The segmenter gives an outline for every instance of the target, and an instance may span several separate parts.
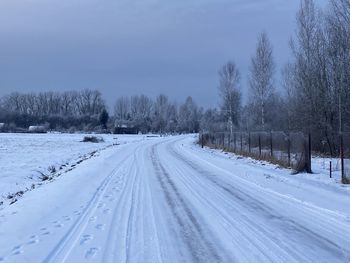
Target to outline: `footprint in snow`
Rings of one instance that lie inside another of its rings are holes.
[[[91,248],[86,252],[85,257],[86,259],[90,259],[94,257],[97,253],[99,250],[98,248]]]
[[[32,240],[31,240],[26,244],[31,245],[39,243],[39,239],[34,239]]]
[[[97,226],[96,224],[96,229],[100,230],[104,230],[105,228],[105,224],[98,224]]]
[[[15,246],[12,251],[13,251],[12,255],[18,255],[23,253],[22,246],[20,245],[16,246]]]
[[[22,247],[21,245],[16,245],[18,246],[13,247],[12,251],[20,250]]]
[[[74,210],[74,214],[78,216],[81,215],[81,211],[76,210],[75,212]]]
[[[83,245],[87,243],[93,239],[93,236],[91,235],[83,235],[81,241],[80,240],[80,245]]]
[[[102,212],[105,214],[110,214],[111,210],[112,209],[106,209]]]
[[[96,216],[92,216],[94,217],[90,217],[89,222],[95,222],[97,218]]]
[[[52,233],[49,231],[45,231],[47,232],[43,232],[42,235],[50,235]]]
[[[63,219],[66,221],[70,221],[72,219],[68,216],[63,216]]]
[[[34,244],[39,243],[39,239],[37,235],[34,235],[30,236],[30,239],[28,243],[26,244],[30,245]]]
[[[103,208],[105,205],[105,203],[99,203],[98,208]]]

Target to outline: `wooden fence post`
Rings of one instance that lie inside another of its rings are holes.
[[[243,151],[243,142],[242,133],[240,133],[241,149],[241,154]]]
[[[229,133],[228,136],[228,146],[227,147],[229,152],[231,149],[231,133]]]
[[[261,145],[261,136],[259,132],[258,140],[259,152],[259,157],[261,157],[261,150],[262,152]]]
[[[237,137],[236,139],[236,133],[234,133],[234,151],[236,154],[236,141]]]
[[[251,136],[249,131],[248,136],[248,149],[250,155],[251,152]]]
[[[344,134],[340,133],[340,151],[341,167],[341,179],[343,184],[347,183],[345,172],[344,161],[344,148],[343,135]]]
[[[311,150],[312,152],[312,147],[311,142],[312,144],[311,137],[311,133],[309,133],[307,138],[306,153],[306,160],[305,169],[307,173],[312,173],[311,159],[312,155]]]
[[[307,172],[312,173],[312,139],[311,134],[310,132],[308,137],[309,149],[309,153],[308,151],[309,157],[308,159],[309,163],[308,162],[309,171]]]
[[[291,145],[290,134],[288,134],[287,143],[288,159],[288,166],[291,167]]]
[[[270,133],[270,149],[271,157],[273,157],[273,139],[272,130]]]

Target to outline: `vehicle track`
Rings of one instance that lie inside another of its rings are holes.
[[[141,172],[142,153],[147,146],[141,147],[134,151],[133,157],[128,166],[128,173],[125,177],[126,181],[122,191],[118,199],[113,208],[112,218],[107,238],[105,244],[105,248],[103,252],[102,262],[159,262],[159,253],[153,251],[158,249],[158,240],[151,240],[153,247],[148,244],[149,249],[145,250],[144,246],[140,245],[146,237],[142,234],[145,230],[144,221],[153,219],[152,210],[146,210],[144,209],[146,198],[143,194],[144,188],[148,187],[148,182],[143,180],[143,175]],[[152,227],[151,235],[153,236],[155,231],[155,226]],[[152,260],[153,258],[157,258],[157,260]],[[145,226],[149,228],[152,226]]]
[[[89,223],[91,218],[99,207],[99,204],[106,192],[106,191],[112,180],[124,167],[128,160],[132,158],[134,154],[129,154],[119,162],[115,166],[111,173],[104,179],[78,218],[70,228],[65,235],[57,244],[47,256],[44,260],[44,262],[65,262],[69,257],[74,248],[78,245],[80,239],[83,234]]]
[[[273,225],[272,229],[277,229],[287,237],[294,237],[298,243],[304,242],[312,244],[317,244],[317,248],[333,255],[334,258],[342,258],[345,260],[350,260],[350,251],[346,248],[340,246],[328,238],[324,237],[293,220],[281,214],[271,207],[238,188],[230,182],[224,180],[220,177],[210,171],[205,169],[204,166],[200,166],[195,163],[175,149],[176,142],[173,142],[169,145],[167,145],[167,149],[171,155],[192,169],[200,180],[204,179],[211,184],[220,189],[229,195],[231,199],[236,200],[233,202],[245,210],[241,211],[248,211],[256,216],[263,217],[265,222],[270,225]],[[255,224],[250,218],[245,218],[254,225],[263,233],[268,234],[264,228]],[[302,257],[303,259],[301,252],[300,254],[291,251],[294,256]]]
[[[192,259],[192,262],[225,262],[224,258],[218,253],[208,237],[204,233],[203,229],[187,203],[175,185],[169,174],[161,163],[156,150],[157,145],[152,146],[151,156],[152,162],[154,167],[157,179],[162,189],[168,206],[178,225],[181,232],[181,237],[186,244]]]

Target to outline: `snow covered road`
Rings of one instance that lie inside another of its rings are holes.
[[[240,163],[205,151],[194,145],[194,136],[179,136],[173,137],[145,139],[105,150],[98,157],[85,161],[81,166],[55,181],[26,194],[22,199],[0,211],[0,262],[350,262],[350,194],[347,189],[338,192],[324,187],[319,192],[314,184],[304,186],[303,191],[296,189],[294,181],[265,184],[241,174],[251,172],[265,179],[266,170]],[[327,198],[328,202],[323,202],[318,196]]]

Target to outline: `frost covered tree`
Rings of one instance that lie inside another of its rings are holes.
[[[329,81],[333,95],[333,104],[336,108],[338,123],[338,131],[341,132],[345,129],[349,129],[350,113],[350,0],[331,0],[330,10],[327,16],[326,30],[328,43],[327,42],[327,47],[329,62]]]
[[[160,94],[156,99],[154,103],[152,118],[152,127],[153,131],[157,131],[161,133],[165,132],[165,129],[168,123],[170,117],[169,114],[169,109],[170,105],[169,100],[167,96],[163,94]]]
[[[105,103],[100,92],[95,90],[86,90],[79,92],[75,91],[59,92],[20,93],[14,92],[1,98],[1,103],[3,108],[6,109],[6,114],[3,114],[1,122],[11,123],[15,126],[23,128],[26,128],[30,125],[45,124],[50,123],[50,129],[67,129],[78,126],[81,130],[85,127],[90,127],[89,130],[91,130],[98,125],[98,116],[105,107]]]
[[[222,114],[224,115],[229,128],[232,131],[233,128],[239,126],[241,103],[240,80],[240,74],[238,68],[234,62],[227,62],[219,71],[219,92],[221,99],[221,106]]]
[[[268,38],[267,34],[264,32],[259,36],[255,55],[251,58],[251,63],[249,80],[250,90],[250,95],[251,107],[255,116],[257,117],[258,123],[257,123],[264,131],[266,123],[266,118],[268,105],[270,100],[274,94],[274,80],[275,66],[273,58],[273,51],[272,46]]]
[[[284,106],[286,109],[286,130],[289,131],[293,130],[293,127],[295,127],[295,124],[293,124],[293,116],[295,116],[296,107],[295,97],[296,99],[295,92],[295,88],[294,90],[295,85],[294,80],[294,70],[293,66],[295,66],[291,63],[287,63],[283,68],[281,72],[282,78],[282,85],[281,85],[284,90],[284,98],[285,102]]]
[[[165,131],[169,133],[173,133],[176,132],[176,129],[178,125],[178,107],[176,103],[169,103],[168,108],[167,106],[166,121]]]
[[[127,97],[121,97],[117,99],[114,106],[114,114],[115,120],[117,124],[121,124],[126,121],[129,120],[130,114],[130,99]]]
[[[293,57],[288,70],[284,75],[283,82],[287,95],[289,129],[297,130],[311,133],[313,140],[314,149],[320,151],[327,151],[332,154],[338,152],[338,135],[342,130],[350,128],[347,124],[350,120],[349,112],[350,104],[350,47],[349,0],[331,0],[329,7],[326,12],[319,10],[312,0],[302,0],[297,15],[297,31],[291,43]]]
[[[185,103],[181,105],[179,109],[178,124],[178,131],[188,133],[197,132],[199,127],[198,112],[198,108],[194,101],[193,100],[191,96],[187,97]]]
[[[137,125],[142,132],[147,132],[150,130],[151,124],[151,114],[152,112],[153,102],[151,99],[144,95],[139,95],[141,96],[132,96],[130,100],[130,106],[131,118],[136,125],[137,123]]]
[[[102,94],[97,90],[91,90],[88,89],[81,91],[78,97],[77,103],[77,107],[80,114],[90,116],[98,114],[105,108],[105,103],[102,97]]]
[[[221,112],[216,109],[207,109],[200,117],[200,130],[203,132],[220,132],[226,129],[227,125],[225,118]]]

